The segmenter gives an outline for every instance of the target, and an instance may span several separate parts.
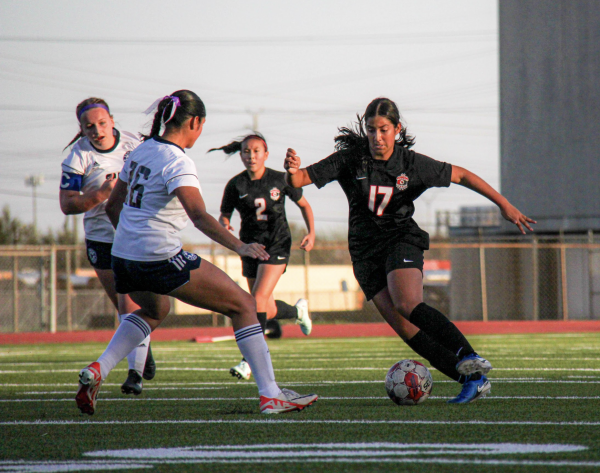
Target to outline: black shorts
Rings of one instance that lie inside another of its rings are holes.
[[[99,242],[85,239],[88,260],[94,269],[105,270],[111,270],[111,257],[112,243]]]
[[[258,266],[262,264],[277,265],[287,265],[289,261],[290,256],[289,251],[286,253],[274,254],[268,250],[271,259],[265,261],[249,257],[241,257],[242,263],[242,275],[247,278],[257,278]]]
[[[190,272],[200,267],[201,259],[198,255],[181,250],[178,254],[167,260],[152,262],[143,262],[127,260],[112,255],[112,267],[115,279],[116,293],[125,294],[138,291],[147,291],[159,294],[167,294],[189,282],[190,278]]]
[[[353,267],[354,274],[367,299],[370,300],[387,286],[387,274],[396,269],[412,268],[416,268],[423,271],[424,255],[423,250],[413,245],[406,243],[398,243],[391,248],[376,254],[367,259],[354,262]]]

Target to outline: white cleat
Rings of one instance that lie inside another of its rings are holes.
[[[457,363],[456,368],[458,372],[462,375],[471,375],[475,373],[479,373],[485,376],[492,368],[491,363],[487,360],[481,357],[476,353],[472,353],[461,360]]]
[[[289,389],[282,389],[281,393],[276,398],[268,398],[264,396],[260,396],[260,410],[262,414],[275,414],[296,411],[300,411],[316,402],[319,396],[315,394],[305,395],[301,395]]]
[[[312,321],[309,314],[308,307],[308,302],[306,299],[300,298],[295,305],[298,312],[298,316],[296,320],[296,324],[300,325],[302,333],[306,336],[310,335],[312,328]]]
[[[230,369],[230,374],[238,379],[242,379],[249,380],[251,376],[252,372],[249,364],[243,359],[239,364],[235,366]]]

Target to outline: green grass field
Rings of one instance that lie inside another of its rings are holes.
[[[239,472],[274,471],[348,472],[377,471],[429,472],[466,471],[502,472],[585,471],[600,469],[600,334],[532,335],[468,337],[477,350],[493,362],[491,396],[469,405],[448,405],[445,401],[458,393],[460,387],[433,370],[434,386],[431,398],[419,406],[398,407],[386,397],[384,375],[394,362],[415,356],[398,338],[319,339],[288,339],[268,340],[279,385],[304,393],[315,392],[322,397],[314,406],[301,412],[270,417],[259,414],[257,389],[253,381],[236,381],[227,370],[239,361],[240,354],[234,342],[207,344],[175,342],[152,343],[158,369],[156,379],[145,383],[143,394],[136,398],[122,396],[119,388],[127,373],[123,361],[111,374],[101,389],[96,415],[81,417],[74,401],[78,371],[101,354],[105,344],[18,345],[0,346],[0,472],[45,472],[129,470]]]

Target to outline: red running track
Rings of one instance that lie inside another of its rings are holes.
[[[455,322],[459,329],[466,335],[489,334],[559,333],[600,332],[600,321],[509,321],[479,322]],[[59,332],[54,334],[37,332],[0,334],[0,345],[15,344],[109,342],[115,330],[98,330],[95,331]],[[362,324],[330,324],[324,325],[314,324],[310,338],[378,337],[396,336],[393,331],[386,323],[364,323]],[[152,341],[196,341],[210,342],[215,337],[230,337],[234,334],[231,327],[203,327],[199,328],[160,328],[152,334]],[[293,325],[283,325],[283,338],[303,338],[299,326]]]

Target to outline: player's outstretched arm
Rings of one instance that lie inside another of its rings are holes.
[[[234,228],[231,226],[230,221],[232,213],[229,214],[221,213],[218,220],[221,225],[229,231],[232,232],[234,231]]]
[[[127,196],[127,184],[123,181],[117,178],[117,182],[115,186],[108,199],[105,209],[106,213],[114,228],[116,228],[118,224],[121,212]]]
[[[112,177],[107,179],[99,189],[87,192],[83,194],[76,190],[69,190],[61,189],[59,193],[59,198],[61,211],[66,215],[79,214],[86,212],[107,200],[116,182],[115,178]]]
[[[295,150],[289,148],[286,153],[286,157],[284,161],[284,167],[287,171],[286,176],[286,180],[291,187],[299,188],[313,183],[306,169],[300,169],[301,161],[299,156],[297,156]]]
[[[188,186],[183,186],[175,189],[174,192],[182,204],[188,216],[196,228],[213,240],[227,248],[235,251],[238,255],[251,257],[267,261],[269,257],[268,253],[264,250],[264,246],[256,243],[246,244],[241,241],[224,228],[218,221],[207,212],[202,196],[197,188]]]
[[[314,217],[313,213],[312,208],[304,196],[296,203],[300,209],[308,231],[308,233],[302,240],[300,247],[302,250],[309,251],[313,248],[315,241],[316,236],[315,234]]]
[[[452,173],[451,182],[464,186],[484,196],[497,205],[500,209],[503,217],[517,226],[522,233],[526,234],[524,227],[533,232],[533,228],[528,224],[537,222],[530,218],[524,215],[503,196],[495,190],[486,182],[482,178],[467,170],[458,166],[452,165]]]

